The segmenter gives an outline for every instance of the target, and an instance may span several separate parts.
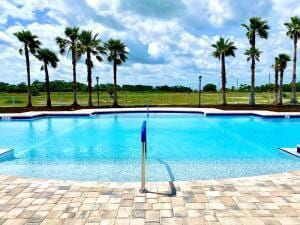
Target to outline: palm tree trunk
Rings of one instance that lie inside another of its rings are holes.
[[[89,107],[93,107],[92,96],[92,71],[91,56],[90,51],[87,51],[87,71],[88,77],[87,75],[88,87],[88,105]]]
[[[77,82],[76,78],[77,80],[76,73],[76,53],[74,48],[72,48],[72,58],[73,80],[73,101],[72,106],[78,106],[77,93]]]
[[[28,94],[28,98],[27,107],[32,107],[32,103],[31,88],[30,72],[30,67],[29,54],[28,47],[29,46],[25,45],[25,50],[26,64],[27,74],[27,78]]]
[[[280,68],[280,77],[279,92],[279,98],[278,105],[282,105],[283,103],[282,99],[283,97],[283,68]]]
[[[255,60],[254,56],[252,56],[251,69],[251,80],[250,95],[250,100],[249,104],[250,106],[254,106],[255,104]]]
[[[251,80],[250,95],[250,99],[249,104],[250,106],[254,106],[255,104],[255,58],[256,57],[252,56],[251,63]],[[254,29],[250,44],[255,48],[256,44],[256,40],[255,36],[256,30]]]
[[[294,35],[294,50],[293,63],[293,67],[292,84],[292,93],[291,104],[295,104],[297,103],[296,90],[296,71],[297,55],[297,37],[298,39],[297,35]]]
[[[47,98],[47,107],[51,107],[52,106],[51,103],[50,88],[49,76],[48,72],[48,68],[46,63],[44,63],[45,77],[46,86]]]
[[[227,104],[226,97],[226,75],[225,60],[225,56],[226,55],[222,54],[221,59],[221,69],[222,85],[222,104],[225,105]]]
[[[275,72],[275,77],[274,92],[275,102],[273,103],[278,104],[278,74],[279,76],[278,71],[278,67],[275,63],[275,70],[274,68]]]
[[[114,101],[113,106],[116,107],[118,106],[117,89],[117,64],[115,61],[113,65],[114,79]]]

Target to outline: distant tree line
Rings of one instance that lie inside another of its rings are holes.
[[[174,86],[163,85],[161,86],[139,85],[132,85],[126,84],[124,85],[117,85],[116,88],[119,91],[129,91],[156,92],[182,92],[189,93],[194,91],[198,91],[191,88],[180,85]],[[50,90],[52,92],[73,92],[73,82],[70,82],[62,80],[55,80],[49,82]],[[0,92],[15,93],[27,93],[27,86],[25,82],[17,84],[11,84],[3,82],[0,82]],[[46,83],[36,80],[32,82],[32,95],[39,95],[40,92],[46,92]],[[263,84],[255,87],[255,92],[263,92],[274,91],[274,84]],[[225,90],[230,91],[249,92],[250,90],[250,85],[244,84],[240,84],[238,89],[234,86]],[[107,84],[99,84],[99,91],[104,92],[106,91],[112,95],[113,93],[114,85],[109,83]],[[217,85],[209,83],[202,88],[203,92],[217,92]],[[83,83],[77,82],[77,92],[88,92],[88,86]],[[292,92],[292,83],[289,84],[283,84],[283,92]],[[296,86],[297,91],[300,91],[300,82],[298,82]],[[97,89],[96,85],[92,87],[95,92]]]
[[[275,89],[275,85],[273,84],[262,84],[264,85],[256,86],[254,91],[259,93],[262,92],[266,92],[271,91],[272,93]],[[246,84],[240,84],[238,88],[238,89],[234,86],[233,86],[230,88],[226,88],[227,91],[233,91],[246,92],[250,92],[251,90],[251,86]],[[217,86],[214,84],[209,84],[211,83],[204,85],[203,90],[205,92],[217,92]],[[291,92],[292,90],[292,83],[288,84],[283,84],[282,86],[283,92]],[[300,82],[297,82],[296,85],[296,91],[300,91]]]
[[[165,85],[161,86],[139,85],[130,85],[126,84],[121,86],[116,84],[116,89],[119,91],[152,91],[175,92],[191,92],[193,91],[190,87],[180,86],[182,85],[172,86]],[[49,82],[50,92],[73,92],[73,82],[70,82],[62,80],[55,80]],[[0,92],[19,93],[26,93],[28,89],[26,83],[24,82],[17,84],[12,84],[0,82]],[[46,83],[37,80],[32,82],[31,89],[32,87],[32,95],[37,95],[41,92],[45,92],[47,88],[46,87]],[[114,84],[99,84],[99,91],[106,91],[112,94],[114,90]],[[77,82],[77,92],[88,92],[88,85],[83,83]],[[94,91],[97,90],[96,84],[93,88]]]

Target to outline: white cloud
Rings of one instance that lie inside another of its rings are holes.
[[[149,53],[151,57],[156,58],[157,58],[168,55],[169,51],[169,47],[168,46],[158,42],[151,42],[149,45],[148,49],[148,53]]]
[[[214,0],[209,0],[208,3],[208,8],[209,20],[213,25],[220,26],[227,20],[231,19],[232,17],[231,9],[229,5],[226,1]]]
[[[103,0],[86,0],[86,2],[91,8],[96,10],[111,11],[116,9],[119,4],[119,0],[113,0],[109,1]]]
[[[47,14],[48,17],[51,18],[56,21],[60,24],[64,26],[67,26],[68,24],[67,20],[58,12],[54,10],[50,10]]]
[[[7,22],[8,16],[10,16],[14,18],[26,19],[31,20],[35,17],[33,12],[29,11],[26,10],[28,9],[24,7],[26,6],[21,7],[17,7],[17,6],[8,1],[1,1],[0,8],[1,13],[0,16],[0,22],[1,24],[5,24]]]
[[[232,10],[231,8],[228,0],[222,0],[224,1],[216,0],[205,0],[201,1],[195,0],[183,0],[189,10],[190,13],[195,19],[202,20],[209,22],[212,26],[217,26],[215,27],[221,26],[228,20],[232,18]]]
[[[10,43],[12,44],[14,41],[11,37],[2,31],[0,31],[0,42],[1,40],[5,42]]]

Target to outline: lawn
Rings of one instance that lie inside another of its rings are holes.
[[[124,92],[121,91],[118,93],[119,103],[122,106],[168,105],[193,105],[197,106],[199,101],[199,97],[198,93],[181,93],[159,92]],[[26,93],[0,93],[0,106],[5,107],[18,107],[25,106],[27,101],[27,97]],[[72,92],[55,92],[51,93],[52,103],[55,106],[69,106],[72,102]],[[235,92],[227,92],[227,100],[229,104],[248,104],[249,93]],[[221,104],[221,93],[201,93],[201,105],[216,105]],[[256,93],[256,104],[267,104],[272,103],[274,98],[273,93]],[[112,105],[113,99],[107,92],[102,92],[100,95],[100,106],[108,106]],[[34,107],[35,106],[44,106],[46,101],[46,97],[45,93],[40,93],[40,95],[32,97]],[[79,104],[86,107],[88,97],[87,93],[78,93]],[[289,102],[290,97],[290,93],[285,93],[284,102]],[[94,105],[97,105],[97,93],[93,93],[93,99]]]

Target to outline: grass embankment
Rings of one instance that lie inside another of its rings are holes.
[[[42,110],[74,110],[83,108],[87,108],[87,101],[88,97],[87,93],[78,93],[78,98],[80,107],[75,108],[69,107],[72,103],[72,92],[67,92],[59,93],[51,93],[53,108],[45,108],[46,97],[45,93],[40,93],[40,95],[32,97],[34,107],[29,109],[25,108],[27,101],[27,95],[23,93],[0,93],[0,112],[21,112],[31,110],[41,111]],[[273,93],[256,93],[256,101],[257,105],[254,107],[248,107],[248,93],[234,92],[229,92],[227,95],[228,106],[221,106],[221,93],[201,93],[201,107],[213,107],[223,109],[243,109],[247,110],[258,109],[263,109],[277,111],[300,111],[300,106],[292,106],[288,105],[290,98],[290,93],[285,93],[284,102],[287,104],[283,106],[276,106],[272,105],[274,98]],[[120,107],[136,107],[149,105],[150,106],[167,106],[178,107],[182,106],[187,107],[198,107],[199,101],[199,97],[198,93],[181,93],[159,92],[118,92]],[[100,94],[100,107],[111,107],[114,99],[106,92],[104,92]],[[93,93],[93,98],[94,106],[97,106],[97,93]]]
[[[199,97],[198,93],[181,93],[159,92],[118,92],[119,104],[122,106],[155,105],[198,105]],[[27,102],[27,98],[26,93],[0,93],[0,107],[24,107]],[[51,96],[53,106],[69,106],[72,102],[72,92],[61,92],[63,93],[53,92]],[[229,92],[227,95],[228,104],[247,104],[249,93],[233,92]],[[221,104],[221,93],[201,93],[201,104],[206,105],[217,105]],[[269,104],[273,102],[273,93],[256,93],[256,104]],[[100,106],[112,106],[113,98],[106,92],[100,93]],[[45,93],[40,93],[40,95],[32,97],[33,105],[36,106],[44,106],[46,101],[46,97]],[[86,107],[88,97],[87,93],[78,93],[79,104]],[[93,92],[93,99],[94,105],[97,105],[97,94]],[[285,94],[284,102],[288,102],[290,98],[290,93]]]

